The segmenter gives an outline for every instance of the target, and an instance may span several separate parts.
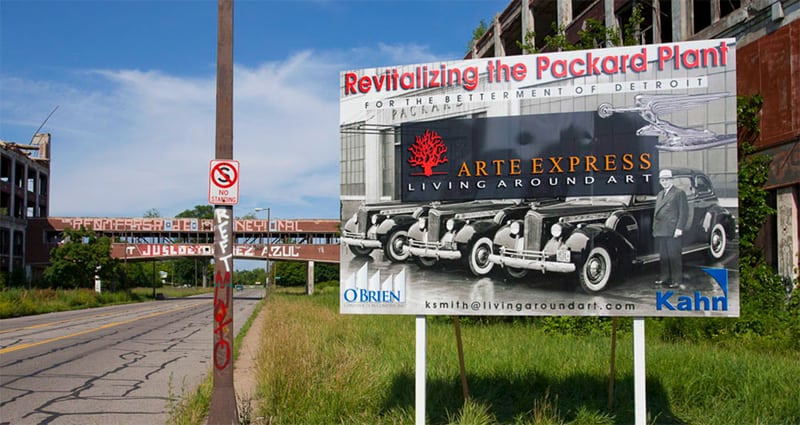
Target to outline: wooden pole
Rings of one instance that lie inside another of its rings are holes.
[[[214,212],[214,281],[213,328],[213,383],[208,421],[208,425],[238,425],[239,421],[234,387],[233,362],[233,270],[233,206],[215,205]],[[217,81],[215,159],[233,159],[233,0],[218,0]]]
[[[465,401],[469,399],[469,394],[466,373],[461,333],[460,326],[460,320],[459,316],[452,316],[454,321],[456,338],[458,355],[460,370],[462,389],[463,396]]]

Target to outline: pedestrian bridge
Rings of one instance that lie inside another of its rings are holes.
[[[27,233],[27,264],[44,266],[49,262],[49,251],[61,242],[63,229],[79,229],[83,227],[92,230],[98,235],[111,237],[112,241],[111,256],[128,261],[201,257],[213,258],[214,224],[212,219],[180,218],[126,218],[49,217],[29,219]],[[339,220],[329,219],[235,219],[233,225],[233,254],[236,259],[303,261],[339,263]]]

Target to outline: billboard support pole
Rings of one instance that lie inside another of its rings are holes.
[[[462,339],[460,325],[460,316],[452,316],[454,322],[458,356],[461,377],[462,391],[465,402],[469,398],[469,394],[467,381]]]
[[[645,377],[645,325],[644,318],[638,317],[633,319],[634,367],[634,395],[635,425],[646,425],[646,400]]]
[[[610,362],[609,390],[607,410],[610,412],[614,410],[614,397],[615,375],[616,344],[617,340],[616,336],[617,330],[617,317],[612,317],[612,332],[611,339]]]
[[[415,425],[425,425],[426,397],[426,316],[422,315],[417,315],[415,322],[416,338],[415,391]]]

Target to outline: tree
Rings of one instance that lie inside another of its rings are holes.
[[[306,284],[307,276],[307,263],[295,261],[276,261],[273,266],[273,269],[275,278],[274,283],[281,286],[301,286]]]
[[[196,259],[180,259],[171,261],[170,268],[173,275],[173,281],[183,284],[190,284],[195,285],[198,279],[204,282],[203,276],[208,277],[207,270],[211,263],[209,259]],[[185,210],[174,216],[178,218],[214,219],[214,206],[210,205],[196,205],[194,208]]]
[[[209,219],[213,219],[214,215],[214,207],[211,205],[196,205],[193,209],[185,210],[175,216],[177,218],[188,218]]]
[[[340,268],[339,264],[315,263],[315,282],[337,281],[338,282],[340,278]]]
[[[468,50],[471,50],[474,42],[480,39],[488,30],[488,26],[485,20],[481,19],[479,25],[473,30],[472,37],[467,47]]]
[[[432,168],[440,164],[448,162],[448,160],[444,155],[447,150],[447,146],[442,142],[442,138],[435,131],[427,130],[423,136],[416,136],[415,143],[411,145],[408,149],[412,154],[408,161],[411,166],[418,166],[423,168],[423,172],[425,176],[430,176],[437,173],[432,172]]]
[[[78,230],[68,228],[64,230],[64,242],[52,250],[50,255],[51,263],[45,270],[43,275],[50,287],[79,288],[90,288],[94,286],[94,277],[96,273],[100,276],[101,280],[110,282],[118,279],[118,260],[112,258],[110,252],[111,240],[108,236],[98,237],[92,230],[82,227]]]
[[[123,270],[125,276],[123,281],[126,282],[128,287],[150,287],[154,286],[154,283],[160,283],[160,281],[153,275],[151,262],[128,262],[124,264]]]
[[[160,218],[161,216],[159,210],[155,208],[151,208],[144,213],[144,218]]]
[[[263,285],[266,281],[266,270],[261,267],[250,270],[236,270],[234,274],[236,283],[251,285],[257,282]]]
[[[579,40],[575,43],[570,43],[566,36],[566,27],[562,25],[558,26],[554,21],[551,25],[554,33],[544,37],[544,44],[548,50],[559,51],[564,51],[599,48],[605,46],[613,46],[626,45],[637,45],[642,43],[641,36],[641,25],[644,21],[642,14],[643,4],[635,4],[631,12],[631,16],[623,27],[624,40],[622,40],[617,29],[606,27],[601,21],[588,17],[584,22],[584,26],[578,33]],[[541,49],[535,46],[535,32],[529,31],[524,36],[524,42],[517,41],[517,45],[526,53],[540,53]]]

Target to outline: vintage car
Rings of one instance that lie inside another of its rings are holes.
[[[659,261],[651,229],[656,195],[626,195],[567,198],[563,203],[533,208],[521,219],[509,222],[496,232],[489,261],[505,269],[508,275],[522,279],[530,270],[543,272],[575,273],[582,289],[591,294],[606,288],[614,272],[634,265]],[[734,216],[719,203],[710,180],[698,170],[672,168],[676,186],[688,194],[690,227],[683,235],[683,255],[704,250],[712,260],[722,259],[730,239],[736,238],[736,225]]]
[[[406,260],[409,255],[407,247],[407,229],[434,204],[421,205],[414,203],[386,202],[388,203],[365,204],[359,207],[355,214],[344,223],[341,241],[346,244],[352,253],[357,256],[368,256],[376,249],[382,249],[386,258],[393,262],[401,262]]]
[[[440,260],[464,260],[470,271],[476,276],[483,276],[489,273],[494,265],[487,260],[492,250],[492,239],[496,230],[508,220],[520,219],[532,208],[529,203],[518,200],[499,200],[497,201],[473,201],[464,203],[441,205],[428,211],[426,215],[422,215],[408,230],[410,254],[418,264],[424,267],[431,267]]]

